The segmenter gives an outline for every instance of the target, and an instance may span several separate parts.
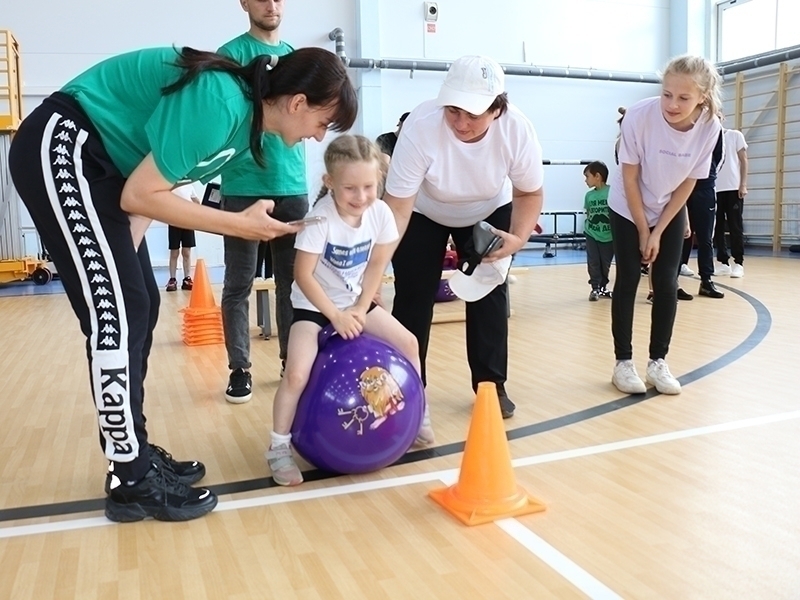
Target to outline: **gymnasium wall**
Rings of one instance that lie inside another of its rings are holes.
[[[435,32],[427,31],[422,0],[286,0],[282,37],[296,46],[316,45],[335,49],[327,34],[337,26],[343,29],[349,57],[451,60],[463,54],[486,53],[502,63],[653,73],[662,67],[688,30],[671,18],[670,4],[690,5],[704,0],[496,0],[490,4],[473,0],[443,0],[438,2],[439,14]],[[12,29],[22,48],[24,110],[30,111],[46,96],[79,72],[107,56],[142,47],[173,44],[212,49],[247,29],[247,17],[235,0],[144,0],[131,4],[82,0],[65,3],[10,2],[3,10],[0,27]],[[506,78],[510,99],[528,115],[538,132],[547,159],[601,159],[612,165],[617,113],[615,109],[659,92],[654,84],[511,76]],[[352,76],[363,94],[357,132],[373,137],[393,129],[399,114],[436,95],[445,73],[427,72],[353,70]],[[546,210],[580,209],[585,190],[580,167],[546,167]],[[325,145],[307,141],[309,194],[316,195],[322,171],[321,158]],[[155,224],[147,234],[154,265],[167,264],[166,227]],[[198,253],[211,265],[223,263],[220,237],[204,234],[198,238]],[[23,225],[30,225],[28,215],[23,215]]]

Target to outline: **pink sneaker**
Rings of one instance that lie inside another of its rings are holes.
[[[294,486],[303,483],[303,477],[293,457],[292,450],[288,444],[282,444],[274,448],[270,447],[266,455],[269,467],[272,473],[273,478],[276,483],[283,486]]]

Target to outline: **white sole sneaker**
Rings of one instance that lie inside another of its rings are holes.
[[[269,448],[265,454],[273,479],[276,484],[283,486],[295,486],[303,483],[303,478],[302,473],[294,460],[291,448],[287,445],[283,444],[275,448]]]
[[[731,276],[731,268],[729,265],[719,264],[715,267],[714,276]]]
[[[628,394],[641,394],[646,393],[646,385],[638,375],[632,361],[629,360],[625,361],[620,360],[615,366],[611,382],[621,392]]]
[[[649,361],[646,372],[646,378],[647,382],[654,386],[659,393],[667,395],[677,395],[681,393],[681,386],[677,379],[671,374],[667,365],[663,358],[656,361]]]

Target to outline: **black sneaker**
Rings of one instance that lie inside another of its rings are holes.
[[[677,293],[677,299],[680,300],[685,301],[689,301],[693,300],[693,296],[685,291],[681,288],[678,288]]]
[[[597,301],[599,298],[600,294],[600,290],[597,288],[593,288],[588,297],[589,301]]]
[[[252,396],[252,377],[250,373],[241,368],[237,368],[230,373],[229,382],[225,395],[226,399],[229,403],[240,404],[248,402]]]
[[[612,297],[612,292],[603,286],[599,291],[599,296],[604,298],[608,298],[611,299]]]
[[[124,485],[116,475],[112,475],[106,499],[105,514],[109,520],[117,522],[133,522],[142,520],[148,517],[163,521],[185,521],[201,517],[214,509],[218,501],[216,495],[208,489],[190,487],[180,482],[177,475],[168,469],[163,469],[153,463],[144,478],[132,486]]]
[[[193,281],[191,277],[190,276],[186,276],[183,280],[181,285],[181,289],[191,291],[193,288]]]
[[[509,399],[505,390],[503,387],[498,386],[497,391],[501,410],[501,414],[503,419],[507,419],[513,417],[515,411],[516,405]]]
[[[160,468],[165,467],[176,474],[181,483],[189,485],[195,483],[200,480],[205,476],[206,472],[205,466],[201,462],[195,461],[176,461],[169,452],[159,446],[149,444],[150,456],[153,463]]]
[[[711,298],[719,299],[724,297],[724,293],[719,291],[715,286],[713,282],[709,280],[701,282],[698,293],[701,296],[705,296]]]

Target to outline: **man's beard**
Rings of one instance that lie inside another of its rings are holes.
[[[253,21],[254,25],[258,28],[264,31],[269,32],[275,31],[279,28],[282,18],[278,17],[276,23],[266,23],[257,21]]]

